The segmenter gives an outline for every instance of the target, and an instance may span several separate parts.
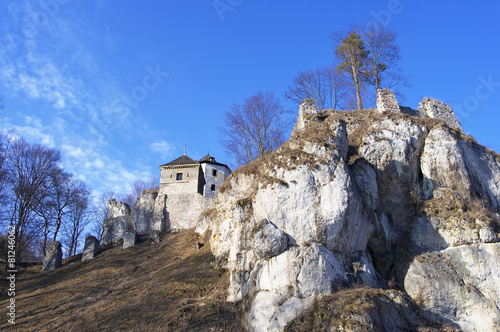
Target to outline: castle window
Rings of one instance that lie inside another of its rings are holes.
[[[176,178],[177,181],[181,181],[182,179],[182,173],[177,173]]]
[[[215,191],[216,187],[215,184],[212,184],[211,187],[211,191]]]
[[[216,177],[217,175],[217,171],[218,170],[214,169],[212,171],[213,176]]]

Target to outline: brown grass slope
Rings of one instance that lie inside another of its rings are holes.
[[[119,245],[102,252],[92,261],[80,262],[80,255],[65,260],[61,269],[49,272],[41,272],[40,265],[20,269],[16,286],[16,323],[14,327],[2,319],[0,330],[33,331],[237,331],[243,331],[232,304],[225,302],[228,279],[228,274],[213,268],[211,264],[213,258],[208,244],[197,250],[195,245],[197,240],[193,230],[176,233],[166,234],[158,246],[146,241],[123,251]],[[0,303],[7,304],[6,291],[6,279],[2,278]]]

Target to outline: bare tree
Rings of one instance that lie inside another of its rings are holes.
[[[350,77],[355,90],[358,109],[363,109],[362,95],[363,85],[369,81],[370,72],[368,66],[368,56],[370,51],[365,49],[364,43],[358,31],[359,29],[355,27],[347,33],[342,31],[331,34],[330,38],[332,39],[336,47],[334,52],[339,62],[337,68],[339,71],[347,73]]]
[[[50,175],[47,189],[47,193],[44,197],[44,200],[35,211],[42,220],[43,224],[42,236],[43,238],[42,245],[42,249],[45,254],[49,244],[49,236],[52,236],[52,241],[56,241],[60,230],[64,223],[66,215],[72,213],[76,202],[81,194],[82,186],[81,182],[76,180],[71,173],[67,173],[57,166]]]
[[[12,132],[3,133],[5,132],[0,132],[0,206],[5,206],[3,199],[5,199],[4,189],[6,185],[7,181],[7,159],[11,145],[13,136]]]
[[[53,196],[53,207],[55,211],[53,237],[53,241],[56,241],[58,233],[63,223],[64,217],[67,214],[71,212],[75,204],[75,200],[78,200],[82,189],[81,183],[73,178],[73,175],[65,172],[61,169],[56,169],[51,175],[51,186],[53,190],[52,194]]]
[[[94,203],[91,208],[91,215],[92,233],[101,241],[104,229],[104,220],[109,218],[109,210],[107,204],[108,200],[116,197],[114,189],[109,189],[106,193],[102,194]]]
[[[159,187],[159,178],[152,175],[147,179],[139,179],[135,180],[130,192],[121,198],[121,201],[133,206],[138,197],[141,195],[144,190],[153,189]]]
[[[379,88],[395,88],[408,85],[408,77],[403,74],[399,62],[401,58],[399,46],[396,42],[396,33],[389,28],[380,24],[372,24],[365,27],[362,32],[362,38],[367,48],[370,52],[368,58],[368,64],[375,89],[375,93]]]
[[[304,99],[313,99],[318,110],[343,108],[344,104],[344,99],[351,90],[344,74],[336,69],[332,66],[328,66],[317,69],[300,72],[294,78],[284,96],[300,105]]]
[[[22,139],[18,139],[13,143],[8,156],[8,165],[7,182],[12,194],[10,200],[9,208],[10,214],[10,226],[14,227],[14,232],[16,244],[16,259],[19,259],[21,254],[39,234],[41,226],[37,219],[35,212],[43,202],[47,194],[50,181],[50,176],[57,166],[60,159],[60,155],[59,151],[44,146],[39,144],[30,144]]]
[[[246,99],[242,105],[238,104],[233,104],[230,110],[225,113],[225,126],[219,129],[222,137],[221,143],[225,148],[229,155],[233,157],[238,166],[246,164],[267,153],[279,147],[284,141],[284,134],[286,123],[284,120],[285,110],[274,96],[274,92],[259,92],[254,95]]]
[[[63,225],[64,235],[64,241],[68,249],[67,256],[75,255],[78,247],[78,242],[82,233],[91,220],[91,217],[88,210],[89,204],[90,191],[88,190],[83,182],[79,182],[75,185],[78,189],[74,191],[73,198],[70,204],[69,212],[66,216]]]

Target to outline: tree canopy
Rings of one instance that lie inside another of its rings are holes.
[[[246,164],[267,153],[279,147],[284,141],[284,134],[286,126],[284,120],[285,110],[278,99],[274,97],[274,92],[259,92],[245,99],[243,104],[233,104],[229,111],[225,112],[224,126],[220,128],[221,142],[229,156],[233,157],[238,166]]]

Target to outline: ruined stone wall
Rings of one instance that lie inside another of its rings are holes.
[[[401,111],[398,103],[395,97],[395,95],[393,91],[389,89],[378,89],[377,94],[377,109],[381,112],[387,111],[390,112],[397,113],[401,113]]]

